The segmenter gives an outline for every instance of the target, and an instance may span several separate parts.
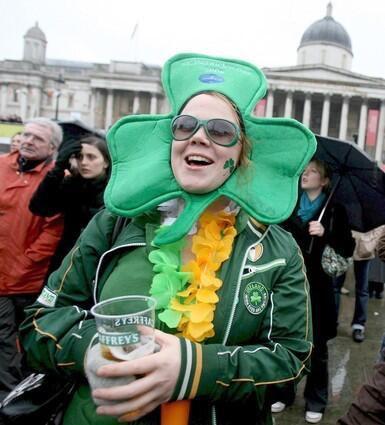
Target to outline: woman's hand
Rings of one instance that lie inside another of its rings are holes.
[[[323,236],[325,231],[324,227],[320,222],[316,221],[312,221],[310,222],[309,223],[309,234],[312,236],[316,236],[321,237]]]
[[[115,364],[104,366],[98,369],[98,375],[102,377],[118,377],[130,375],[135,375],[137,379],[133,382],[125,385],[109,388],[101,388],[97,389],[92,392],[93,397],[99,399],[103,404],[103,400],[113,400],[116,404],[110,405],[100,405],[97,409],[97,414],[118,417],[119,421],[124,422],[131,422],[147,414],[163,403],[167,402],[170,398],[174,390],[179,374],[181,366],[181,362],[180,343],[177,337],[155,330],[155,337],[156,341],[160,346],[160,351],[131,361],[116,362]]]

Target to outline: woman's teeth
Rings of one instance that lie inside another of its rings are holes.
[[[190,155],[186,158],[186,162],[190,165],[209,165],[214,162],[209,159],[199,155]]]

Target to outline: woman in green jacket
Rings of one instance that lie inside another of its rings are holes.
[[[162,80],[173,111],[168,116],[129,116],[116,123],[108,135],[113,171],[105,196],[107,209],[94,217],[58,270],[51,275],[37,302],[27,310],[27,318],[21,328],[21,337],[31,365],[39,369],[49,369],[79,381],[79,387],[65,413],[64,424],[112,425],[123,421],[141,424],[160,424],[160,405],[177,400],[191,400],[189,424],[236,424],[241,413],[245,424],[272,424],[267,386],[298,380],[305,372],[312,345],[308,288],[302,257],[291,235],[273,224],[282,221],[291,213],[296,201],[298,177],[315,150],[314,136],[297,121],[286,119],[257,119],[250,115],[257,101],[263,97],[266,89],[264,77],[260,70],[247,62],[190,54],[180,54],[170,59],[163,69]],[[124,295],[149,295],[157,299],[156,332],[157,352],[131,361],[112,362],[91,372],[99,360],[91,348],[96,331],[95,322],[89,311],[96,302]],[[134,380],[112,387],[102,384],[113,378],[134,377]],[[133,217],[117,234],[117,215]],[[91,389],[85,375],[93,382],[100,382]]]

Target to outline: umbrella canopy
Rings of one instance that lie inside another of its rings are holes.
[[[97,137],[105,138],[105,135],[100,131],[92,128],[88,126],[80,120],[70,120],[68,121],[59,121],[58,123],[61,127],[63,131],[63,142],[67,142],[69,140],[77,140],[85,136],[92,135],[99,136]]]
[[[315,157],[327,163],[333,173],[331,190],[333,201],[343,204],[347,212],[351,228],[361,232],[366,232],[385,223],[385,174],[370,157],[353,143],[331,138],[316,136],[317,142],[317,149]]]

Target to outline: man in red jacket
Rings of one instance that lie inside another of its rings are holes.
[[[20,150],[0,156],[0,400],[22,379],[21,356],[17,347],[17,328],[22,318],[24,307],[32,303],[40,292],[51,258],[61,237],[62,229],[62,217],[58,215],[50,218],[36,216],[31,213],[28,206],[31,197],[42,180],[53,165],[53,157],[62,140],[62,131],[59,125],[46,118],[36,118],[26,123],[21,139]]]

